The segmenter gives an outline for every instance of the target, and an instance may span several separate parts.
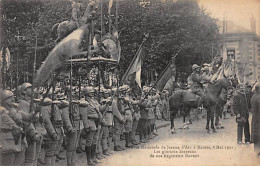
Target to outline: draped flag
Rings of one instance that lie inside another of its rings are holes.
[[[110,0],[109,3],[108,13],[110,16],[111,12],[111,9],[113,4],[113,0]]]
[[[50,53],[45,60],[38,71],[37,72],[35,80],[35,85],[36,87],[40,87],[44,82],[48,80],[53,72],[58,69],[62,67],[65,62],[70,59],[70,57],[79,53],[83,50],[80,48],[82,41],[83,37],[84,38],[88,39],[89,35],[89,30],[87,27],[87,25],[83,25],[78,29],[74,31],[65,38],[58,44],[55,47]]]
[[[159,90],[159,91],[163,91],[165,89],[169,89],[171,85],[172,85],[175,80],[176,72],[176,67],[173,60],[172,60],[167,66],[159,78],[158,78],[155,88]]]
[[[140,88],[141,88],[141,71],[142,59],[142,55],[143,51],[142,46],[141,46],[136,56],[131,63],[127,70],[122,79],[122,83],[127,83],[130,87],[134,86],[135,82],[137,83]]]
[[[6,63],[6,67],[8,70],[11,62],[10,60],[11,58],[10,51],[7,46],[6,51],[5,57]]]

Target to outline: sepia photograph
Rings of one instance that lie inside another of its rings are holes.
[[[0,0],[0,166],[208,166],[260,166],[260,0]]]

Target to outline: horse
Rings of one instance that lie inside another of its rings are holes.
[[[171,113],[170,117],[171,123],[171,130],[172,134],[175,133],[174,122],[174,118],[178,111],[183,111],[183,123],[185,123],[185,118],[190,112],[191,108],[195,108],[196,110],[202,103],[204,107],[207,111],[207,122],[206,129],[209,133],[210,129],[209,128],[209,123],[211,120],[211,127],[213,130],[213,132],[217,132],[214,126],[214,116],[216,109],[216,105],[218,102],[219,96],[223,88],[227,88],[229,84],[229,80],[224,76],[224,78],[222,79],[217,80],[215,83],[211,84],[206,88],[206,92],[201,96],[203,97],[194,96],[194,94],[187,90],[179,90],[172,94],[169,99],[169,104]]]
[[[53,39],[57,39],[54,41],[57,43],[59,42],[68,35],[72,32],[78,28],[76,21],[71,19],[70,21],[63,21],[59,23],[54,24],[52,27],[51,35]],[[95,2],[93,1],[90,3],[89,3],[81,19],[79,19],[79,25],[81,26],[89,23],[98,16],[96,16],[96,11]]]

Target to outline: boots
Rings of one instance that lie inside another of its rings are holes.
[[[52,163],[52,157],[46,157],[46,155],[44,161],[45,159],[45,165],[47,166],[51,166],[52,165],[51,161]]]
[[[67,166],[71,166],[72,164],[72,152],[71,151],[67,151],[66,155],[67,159]]]
[[[110,154],[108,150],[104,150],[103,153],[103,155],[110,156],[111,154],[111,152]]]
[[[130,131],[129,133],[131,142],[133,145],[137,145],[140,144],[136,141],[135,132],[134,131]]]
[[[87,164],[90,166],[95,166],[95,164],[92,160],[91,155],[91,146],[85,146],[85,150],[87,158]]]
[[[95,144],[91,146],[91,157],[93,162],[97,164],[97,163],[101,163],[100,162],[96,157],[96,144]]]
[[[125,147],[128,148],[133,148],[133,144],[132,146],[129,135],[129,132],[126,132],[125,135],[126,144]]]

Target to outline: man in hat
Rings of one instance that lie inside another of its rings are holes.
[[[194,93],[200,96],[204,95],[203,94],[202,83],[201,85],[202,76],[200,74],[200,66],[199,66],[196,64],[195,63],[192,67],[192,71],[193,71],[190,77],[191,82],[192,80],[191,91]]]
[[[237,90],[233,96],[233,110],[236,115],[237,129],[237,143],[240,144],[242,143],[242,133],[244,129],[245,141],[245,143],[249,143],[250,141],[249,122],[248,120],[249,116],[249,104],[248,99],[250,99],[250,94],[249,92],[245,90],[245,84],[239,84]]]
[[[98,163],[99,163],[98,159],[96,158],[97,152],[96,150],[98,142],[99,133],[98,129],[101,118],[102,120],[102,115],[100,111],[101,107],[97,100],[96,100],[94,96],[95,92],[94,88],[90,86],[89,86],[85,88],[84,91],[86,95],[86,100],[89,104],[87,107],[87,114],[89,126],[89,130],[87,134],[86,135],[86,144],[85,149],[87,157],[87,161],[88,165],[94,165]]]
[[[259,104],[260,106],[260,82],[257,82],[254,86],[255,92],[252,98],[251,97],[252,114],[252,120],[251,127],[252,129],[251,142],[254,143],[254,147],[256,154],[257,152],[258,157],[260,157],[260,109]]]
[[[119,89],[117,97],[114,98],[112,102],[112,111],[114,115],[114,133],[113,137],[114,145],[114,150],[117,151],[121,151],[125,149],[126,148],[122,147],[119,143],[120,139],[120,136],[122,133],[123,124],[126,122],[125,118],[122,113],[121,106],[120,108],[121,102],[122,102],[124,97],[122,97],[123,88],[121,87],[119,87]],[[113,91],[116,92],[117,92],[115,88]]]
[[[3,90],[0,94],[0,102],[1,106],[5,108],[9,113],[8,114],[10,118],[17,124],[17,126],[23,129],[23,132],[26,128],[29,132],[30,131],[29,128],[30,127],[24,126],[24,122],[29,122],[34,118],[34,114],[30,114],[26,113],[18,108],[18,105],[15,103],[14,98],[14,94],[9,90]],[[20,132],[15,135],[14,136],[15,141],[17,146],[18,146],[18,152],[20,152],[15,155],[14,164],[17,165],[23,165],[25,160],[24,158],[26,149],[28,147],[27,144],[26,137],[24,137],[22,132]],[[34,137],[35,141],[36,139],[35,134]]]
[[[25,152],[25,164],[23,165],[30,166],[31,166],[38,163],[35,162],[37,161],[36,156],[36,142],[40,142],[41,138],[41,137],[40,133],[36,130],[34,124],[32,123],[25,123],[26,129],[26,138],[28,145],[28,147]],[[29,83],[23,83],[21,86],[20,92],[21,96],[20,100],[18,102],[18,106],[21,110],[29,115],[29,113],[30,113],[34,114],[34,110],[29,110],[31,109],[35,109],[35,105],[34,104],[32,108],[31,105],[32,89],[32,85]]]
[[[107,145],[111,145],[112,139],[112,134],[113,120],[112,103],[113,96],[110,94],[112,94],[112,90],[110,89],[105,89],[104,91],[104,95],[103,102],[106,103],[107,107],[107,110],[105,114],[103,115],[107,125],[107,131],[105,128],[105,130],[107,133],[102,137],[101,142],[103,153],[103,154],[107,156],[112,155],[112,153],[108,150],[109,146]]]
[[[43,120],[43,123],[47,132],[46,136],[45,134],[43,140],[44,140],[45,156],[44,161],[45,159],[45,165],[48,166],[54,166],[56,162],[56,159],[55,152],[57,144],[56,143],[58,139],[59,141],[58,135],[56,130],[54,121],[53,116],[54,116],[52,110],[52,101],[50,98],[46,97],[42,103],[41,112]]]
[[[19,143],[17,143],[17,139],[14,139],[17,135],[19,139],[23,131],[23,128],[17,125],[15,121],[9,116],[9,114],[8,110],[1,106],[0,107],[0,142],[2,147],[1,147],[0,151],[1,155],[0,161],[0,165],[5,166],[9,166],[22,165],[22,163],[18,163],[18,162],[22,162],[22,160],[18,160],[17,157],[22,157],[21,154],[21,144]]]
[[[71,118],[71,114],[73,116],[74,111],[73,110],[73,105],[71,108],[72,109],[71,111],[69,106],[70,106],[69,102],[67,100],[60,98],[61,105],[60,103],[59,106],[60,110],[61,108],[62,113],[63,114],[61,114],[64,126],[65,132],[67,139],[67,148],[66,152],[67,162],[67,166],[72,166],[76,165],[76,155],[77,137],[77,131],[76,126],[72,117]]]

